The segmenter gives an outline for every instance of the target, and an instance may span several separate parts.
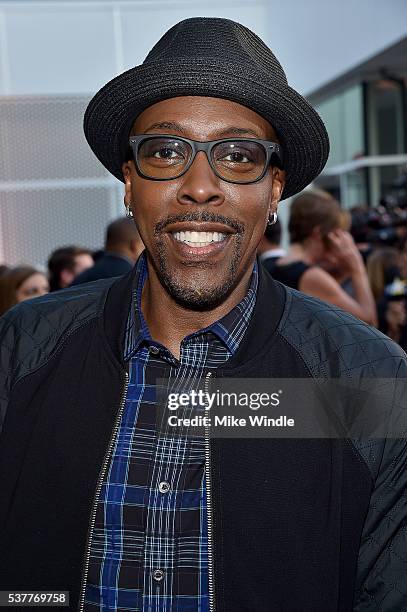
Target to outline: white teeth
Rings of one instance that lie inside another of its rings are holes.
[[[223,240],[226,236],[226,234],[218,232],[209,232],[187,231],[181,231],[173,233],[173,235],[176,240],[183,242],[191,246],[199,247],[203,246],[207,246],[213,242],[219,242]]]

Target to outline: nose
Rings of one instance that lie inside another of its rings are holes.
[[[205,152],[201,151],[196,154],[194,161],[191,166],[182,178],[183,179],[177,198],[180,204],[210,204],[218,206],[224,202],[225,197],[223,192],[220,187],[220,180],[214,173],[207,159]]]

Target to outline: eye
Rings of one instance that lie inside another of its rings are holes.
[[[257,143],[229,142],[224,142],[217,145],[213,153],[216,162],[226,164],[243,165],[247,165],[255,163],[259,163],[260,159],[264,157],[263,150],[259,147]]]
[[[152,156],[158,159],[173,159],[179,156],[180,152],[175,150],[168,147],[163,147],[152,153]]]
[[[233,152],[227,155],[222,158],[223,160],[232,162],[237,163],[247,163],[251,161],[246,155],[240,152],[236,151]]]

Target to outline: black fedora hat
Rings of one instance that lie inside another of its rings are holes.
[[[288,85],[284,70],[272,52],[257,35],[239,23],[219,18],[192,18],[180,22],[167,31],[150,52],[143,63],[119,75],[104,86],[91,100],[85,113],[84,128],[86,138],[95,155],[114,176],[123,181],[122,168],[128,148],[128,137],[135,119],[144,109],[161,100],[181,96],[207,96],[227,99],[241,104],[253,110],[270,122],[276,131],[283,149],[284,167],[287,177],[282,199],[287,198],[299,192],[319,174],[325,165],[329,151],[329,139],[324,125],[318,114],[302,96]]]

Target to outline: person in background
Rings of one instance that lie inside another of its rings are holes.
[[[56,249],[50,256],[48,262],[48,266],[51,291],[59,290],[68,287],[77,276],[94,265],[94,261],[90,250],[76,246],[67,246]]]
[[[400,264],[401,255],[397,249],[390,247],[384,247],[374,250],[368,257],[366,265],[369,282],[374,297],[377,302],[383,298],[386,286],[390,285],[395,279],[401,277]]]
[[[403,350],[407,351],[407,288],[405,283],[397,277],[392,282],[385,287],[382,298],[378,301],[378,312],[379,322],[378,326],[380,330],[400,345]]]
[[[291,244],[287,255],[279,260],[273,269],[273,278],[291,287],[340,307],[366,322],[375,326],[377,321],[376,306],[369,284],[363,260],[350,233],[343,230],[344,218],[339,204],[329,193],[319,190],[310,190],[304,192],[293,200],[290,213],[289,228]],[[345,292],[336,279],[320,266],[325,264],[342,271],[342,280],[346,275],[351,279],[354,298]]]
[[[347,271],[333,259],[325,259],[320,261],[318,265],[332,276],[338,283],[346,293],[353,297],[353,290],[352,283]],[[350,230],[351,222],[351,217],[349,212],[341,209],[339,224],[342,230],[347,232]]]
[[[367,259],[367,272],[371,288],[377,304],[378,318],[378,328],[404,349],[407,350],[407,286],[405,280],[405,269],[403,269],[403,252],[391,247],[382,247],[373,251]]]
[[[130,271],[136,261],[144,248],[143,244],[137,229],[133,221],[125,217],[112,221],[108,226],[106,231],[105,246],[105,252],[91,269],[87,270],[74,279],[71,285],[76,285],[104,278],[120,276],[125,274]]]
[[[260,260],[265,268],[272,274],[276,261],[280,258],[286,255],[286,251],[280,247],[281,237],[281,223],[275,216],[275,222],[268,223],[263,237],[258,248],[258,253],[260,257]]]
[[[362,257],[364,262],[366,263],[367,259],[372,251],[372,246],[370,242],[372,230],[369,226],[369,208],[365,205],[358,205],[351,208],[349,212],[351,217],[351,226],[349,230]]]
[[[7,270],[0,278],[0,316],[16,304],[26,300],[45,295],[49,292],[49,285],[48,280],[45,274],[30,266],[20,266]]]
[[[402,279],[406,282],[407,282],[407,240],[405,240],[402,244],[399,253],[399,260],[400,274]]]

